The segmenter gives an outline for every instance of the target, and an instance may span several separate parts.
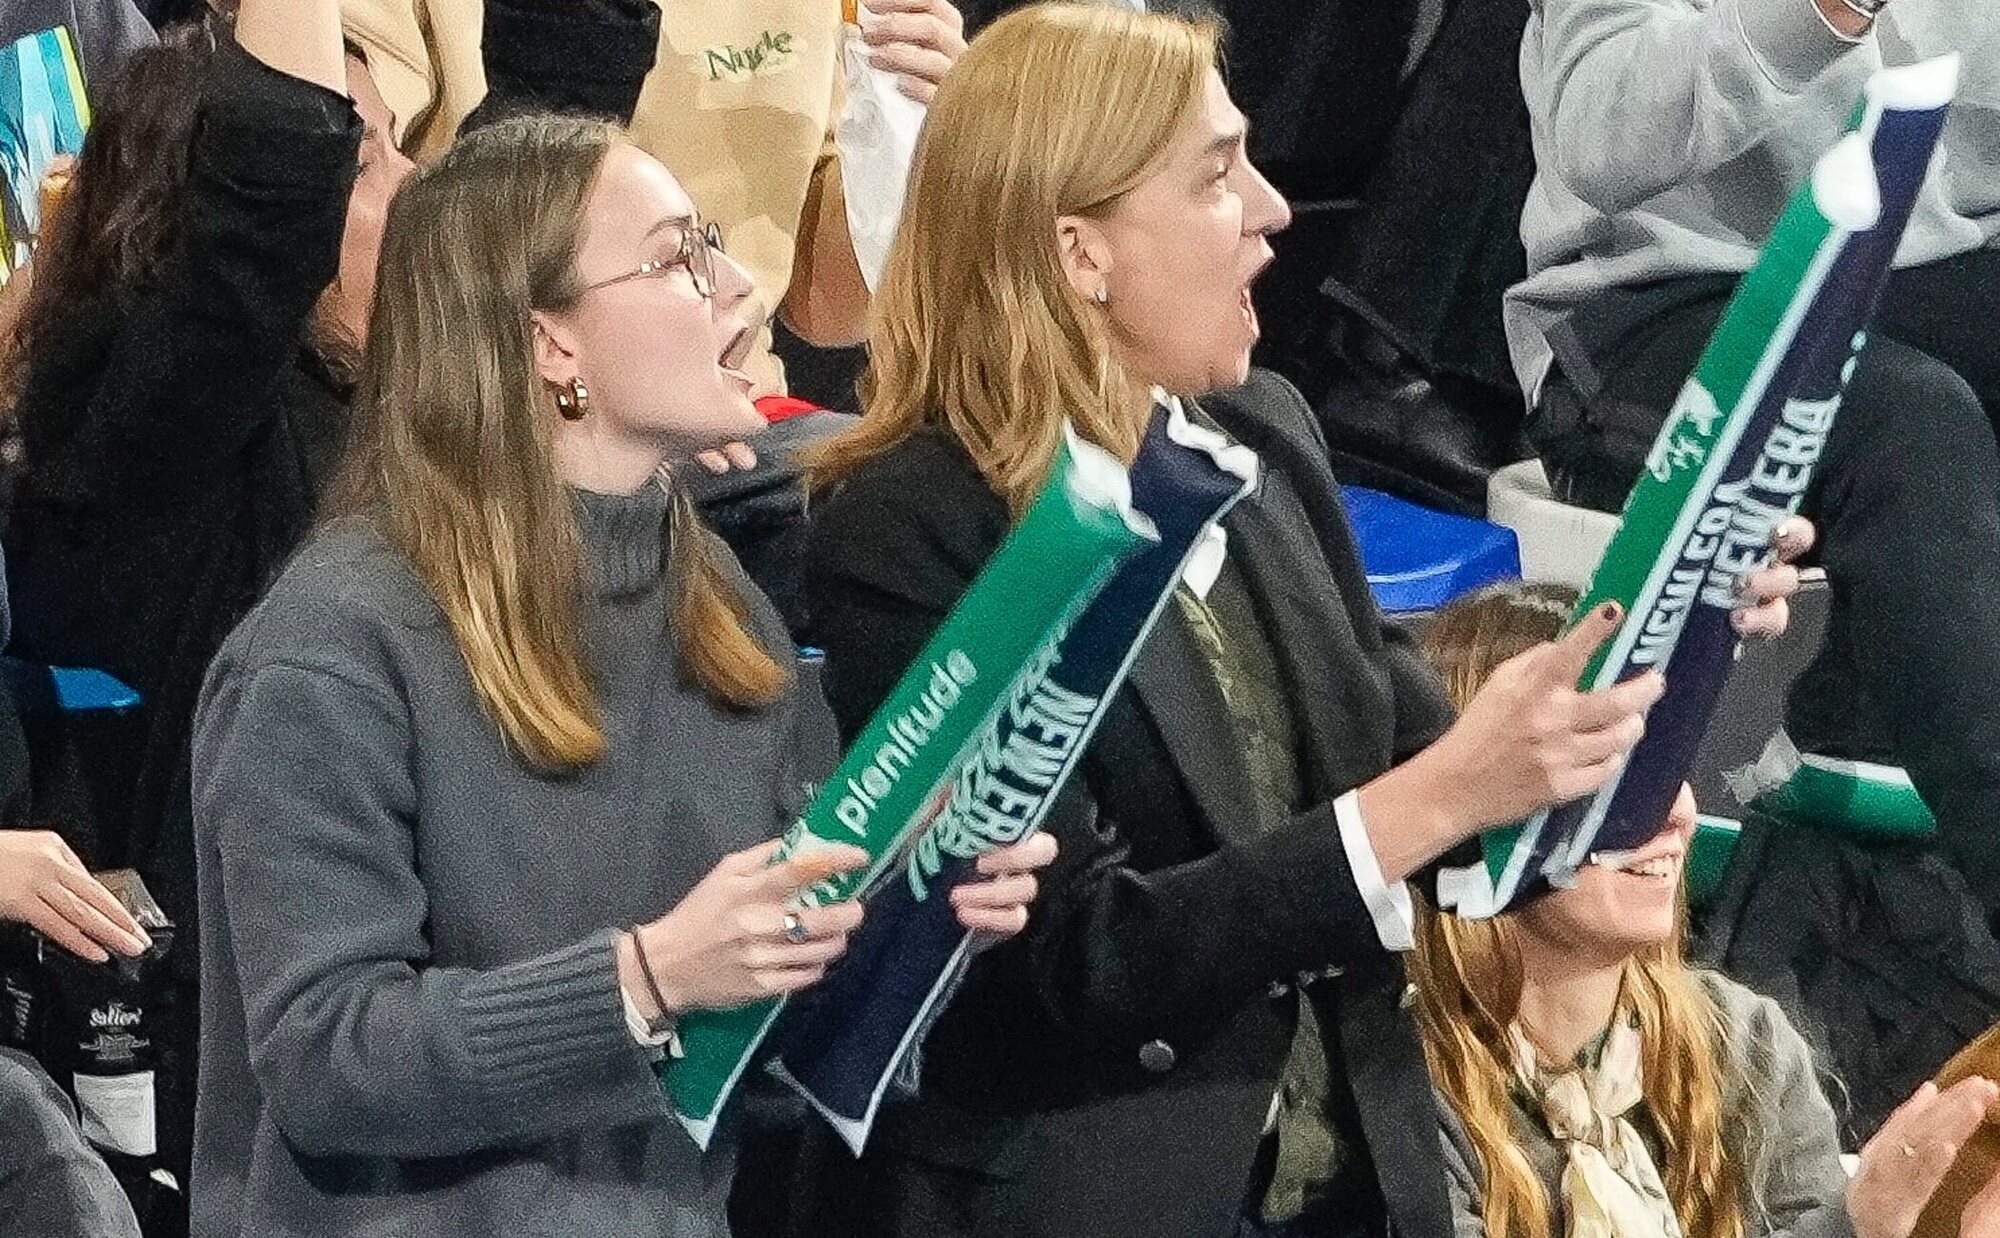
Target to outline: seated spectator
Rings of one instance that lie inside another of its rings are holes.
[[[83,1140],[72,1103],[35,1061],[13,1050],[0,1048],[0,1129],[7,1133],[0,1141],[0,1238],[139,1238],[140,1229],[128,1199],[102,1158]]]
[[[729,352],[753,318],[747,272],[710,248],[693,204],[668,171],[600,121],[527,116],[471,133],[401,190],[389,214],[375,321],[356,396],[356,429],[338,505],[215,660],[196,725],[195,770],[204,943],[201,1103],[194,1191],[197,1235],[725,1234],[734,1129],[705,1156],[669,1114],[652,1066],[681,1013],[743,1005],[815,983],[861,919],[857,903],[794,910],[799,887],[867,862],[852,846],[769,864],[804,790],[791,761],[799,696],[784,628],[662,465],[741,434],[760,418]],[[1053,841],[1039,837],[988,857],[995,878],[954,893],[961,924],[1004,937],[1019,932]],[[287,7],[332,22],[331,1],[245,0]]]
[[[1973,1009],[1972,1029],[2000,1015],[2000,972],[1989,926],[2000,922],[2000,563],[2000,359],[1986,326],[2000,311],[2000,27],[1986,10],[1893,0],[1871,21],[1845,0],[1535,0],[1522,51],[1522,77],[1539,169],[1523,218],[1530,277],[1511,292],[1506,313],[1517,369],[1535,410],[1528,425],[1560,498],[1615,512],[1726,304],[1791,192],[1844,129],[1867,78],[1880,67],[1960,51],[1964,81],[1940,155],[1919,198],[1881,308],[1805,504],[1823,530],[1820,556],[1833,592],[1825,646],[1790,691],[1785,727],[1799,751],[1904,767],[1938,822],[1937,845],[1920,849],[1860,841],[1842,872],[1811,838],[1770,852],[1814,865],[1814,883],[1855,892],[1811,933],[1795,932],[1795,901],[1731,939],[1720,961],[1776,998],[1838,1066],[1883,1086],[1855,1092],[1849,1118],[1861,1138],[1965,1041],[1967,1021],[1944,1027],[1932,1014],[1948,1004]],[[1788,993],[1816,988],[1830,958],[1854,952],[1920,964],[1917,1002],[1839,996],[1821,1037],[1819,1013]],[[1985,913],[1974,969],[1945,969],[1936,960],[1967,934],[1954,891],[1936,898],[1943,864],[1956,869]]]
[[[1657,836],[1634,853],[1592,859],[1573,888],[1552,893],[1493,920],[1474,922],[1420,909],[1416,948],[1410,957],[1425,1056],[1436,1086],[1457,1235],[1594,1238],[1766,1238],[1777,1234],[1905,1238],[1961,1146],[2000,1095],[1992,1082],[1971,1077],[1941,1094],[1927,1083],[1868,1142],[1852,1180],[1843,1169],[1833,1112],[1820,1089],[1810,1052],[1776,1004],[1717,974],[1689,968],[1681,958],[1681,878],[1697,815],[1686,787]],[[1560,588],[1502,585],[1446,608],[1425,632],[1425,648],[1462,704],[1503,660],[1556,637],[1575,595]],[[2000,1233],[2000,1174],[1963,1216],[1967,1238]]]
[[[1430,1238],[1450,1234],[1436,1142],[1409,1138],[1411,1107],[1430,1105],[1413,1026],[1396,1001],[1408,930],[1394,886],[1477,830],[1593,788],[1637,739],[1657,678],[1579,695],[1576,676],[1616,618],[1600,612],[1559,651],[1540,651],[1457,720],[1403,630],[1384,622],[1369,591],[1324,447],[1295,388],[1249,364],[1259,325],[1248,293],[1290,211],[1245,153],[1244,121],[1220,79],[1215,25],[1111,6],[1046,5],[1009,14],[984,31],[940,89],[924,130],[874,319],[869,408],[856,429],[826,445],[807,559],[812,610],[825,638],[827,697],[845,736],[855,736],[978,573],[1048,473],[1064,427],[1128,460],[1155,421],[1223,436],[1260,460],[1260,488],[1222,520],[1226,554],[1194,557],[1045,823],[1065,853],[1029,931],[974,963],[928,1041],[917,1096],[883,1108],[859,1163],[825,1131],[812,1131],[795,1232],[863,1238],[1131,1238],[1385,1231]],[[1758,596],[1790,592],[1792,570],[1776,568]],[[1782,626],[1781,604],[1742,621]]]
[[[18,407],[26,467],[5,537],[15,624],[12,652],[32,662],[106,669],[144,695],[147,732],[129,822],[99,823],[114,844],[95,864],[138,869],[190,946],[197,926],[186,774],[189,726],[203,670],[226,634],[276,573],[308,526],[345,433],[348,375],[364,337],[382,211],[408,165],[387,139],[393,124],[359,59],[315,83],[272,69],[271,26],[289,22],[265,7],[245,17],[240,48],[224,27],[183,27],[133,56],[103,90],[69,196],[45,232],[20,330]],[[162,1081],[161,1147],[183,1182],[193,1101]],[[174,951],[186,1009],[194,1009],[195,950]]]
[[[1821,558],[1835,595],[1826,647],[1791,692],[1786,729],[1802,751],[1904,766],[1937,819],[1944,845],[1991,916],[2000,906],[2000,582],[2000,459],[1992,420],[2000,414],[2000,361],[1988,325],[2000,311],[2000,114],[2000,41],[1990,11],[1976,6],[1852,0],[1534,0],[1520,59],[1539,169],[1523,218],[1530,277],[1511,291],[1506,312],[1517,371],[1534,411],[1529,426],[1560,498],[1615,512],[1731,294],[1791,193],[1845,128],[1867,78],[1881,66],[1962,51],[1966,83],[1899,254],[1899,264],[1806,503],[1823,530]]]

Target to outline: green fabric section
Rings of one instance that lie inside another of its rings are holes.
[[[1902,770],[1809,756],[1783,785],[1757,798],[1752,807],[1781,819],[1865,841],[1912,841],[1932,838],[1936,832],[1936,820]]]
[[[800,894],[801,902],[819,906],[858,897],[935,814],[939,790],[950,782],[1018,685],[1045,674],[1063,631],[1145,536],[1126,521],[1117,499],[1092,480],[1078,453],[1093,453],[1097,472],[1116,466],[1094,448],[1072,443],[1060,454],[1042,491],[858,736],[839,766],[785,838],[785,855],[835,841],[859,845],[872,857],[869,869],[828,879]],[[783,1005],[777,1000],[724,1011],[697,1011],[679,1020],[684,1057],[660,1063],[658,1071],[680,1121],[705,1149],[722,1108]]]
[[[1262,829],[1282,828],[1302,799],[1298,722],[1284,689],[1277,653],[1236,568],[1227,562],[1204,600],[1184,588],[1175,595],[1228,707],[1233,739],[1242,747],[1256,791]],[[1310,1001],[1300,994],[1298,1023],[1278,1091],[1278,1160],[1262,1206],[1265,1220],[1275,1223],[1294,1219],[1331,1184],[1338,1164],[1338,1138],[1328,1110],[1330,1066],[1322,1033]]]

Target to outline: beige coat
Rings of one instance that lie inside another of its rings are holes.
[[[634,140],[673,171],[705,216],[721,224],[726,250],[753,274],[766,310],[783,309],[787,323],[816,344],[856,343],[868,299],[847,235],[844,198],[830,132],[839,115],[841,8],[831,0],[676,0],[664,6],[657,61],[644,86],[631,127]],[[481,0],[342,0],[347,33],[368,51],[372,73],[397,119],[399,143],[419,162],[442,151],[486,90],[479,45],[482,20]],[[759,377],[768,390],[782,390],[782,372],[767,350]]]

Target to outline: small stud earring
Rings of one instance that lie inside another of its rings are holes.
[[[1109,304],[1111,297],[1108,285],[1100,285],[1097,289],[1094,295],[1095,301],[1101,306]]]

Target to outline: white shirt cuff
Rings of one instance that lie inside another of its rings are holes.
[[[1358,890],[1371,915],[1379,939],[1384,949],[1393,952],[1413,950],[1415,926],[1413,901],[1406,883],[1390,885],[1385,878],[1362,819],[1357,791],[1350,791],[1334,801],[1333,810],[1350,869]]]
[[[674,1026],[670,1026],[658,1033],[650,1031],[648,1023],[630,994],[621,984],[620,993],[626,1027],[634,1042],[643,1048],[652,1049],[665,1048],[670,1056],[678,1058],[683,1055]]]

